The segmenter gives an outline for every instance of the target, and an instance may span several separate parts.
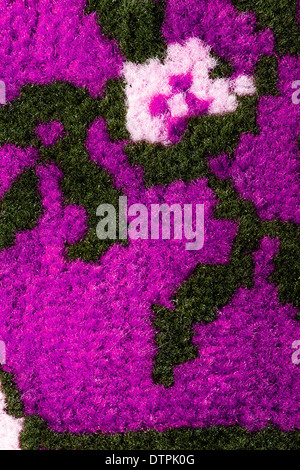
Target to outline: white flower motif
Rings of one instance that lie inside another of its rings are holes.
[[[210,54],[210,47],[198,38],[190,38],[182,44],[176,43],[168,46],[166,59],[163,63],[156,59],[152,59],[142,65],[126,62],[123,68],[123,73],[126,83],[127,113],[127,128],[134,143],[141,140],[168,145],[180,140],[185,128],[187,118],[194,115],[211,114],[222,114],[236,111],[238,104],[237,96],[252,95],[256,93],[254,78],[246,75],[228,78],[211,79],[209,75],[211,70],[216,67],[217,62]]]

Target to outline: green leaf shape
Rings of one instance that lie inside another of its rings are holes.
[[[157,57],[161,59],[165,56],[166,46],[165,42],[162,36],[161,29],[164,18],[165,6],[164,1],[142,0],[89,0],[86,13],[96,12],[99,17],[99,22],[103,32],[108,37],[116,40],[122,52],[128,61],[142,63],[153,57]]]

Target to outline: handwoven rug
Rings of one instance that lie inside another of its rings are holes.
[[[0,397],[0,449],[111,449],[115,450],[288,449],[300,449],[300,329],[299,316],[300,242],[299,149],[300,121],[300,4],[295,0],[0,0],[0,354],[2,391]],[[160,206],[169,207],[169,236],[164,237],[159,211],[155,236],[153,222],[145,218]],[[180,218],[184,213],[184,233],[178,229]]]

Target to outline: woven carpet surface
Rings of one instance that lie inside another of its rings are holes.
[[[0,0],[0,384],[0,449],[196,450],[201,449],[300,449],[300,301],[300,194],[299,190],[300,124],[300,2],[291,0]],[[191,237],[151,238],[134,204],[147,210],[161,204],[204,208],[203,244],[196,249],[186,249]],[[126,199],[132,237],[121,237],[121,224],[114,237],[100,237],[97,228],[102,221],[98,207],[115,207],[117,228],[123,215],[117,207]]]

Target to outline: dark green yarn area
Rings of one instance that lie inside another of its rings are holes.
[[[269,427],[259,432],[251,432],[238,426],[201,428],[182,428],[169,430],[162,432],[151,431],[137,432],[130,432],[126,434],[106,434],[76,435],[67,433],[61,434],[51,431],[46,425],[41,418],[33,416],[25,419],[24,428],[20,437],[22,448],[26,450],[38,450],[42,449],[51,450],[145,450],[189,450],[193,451],[199,450],[300,450],[300,432],[285,433],[274,427]]]
[[[163,58],[165,53],[166,47],[164,40],[161,33],[161,29],[164,18],[165,5],[163,1],[156,2],[152,0],[89,0],[86,13],[96,12],[99,17],[99,22],[103,33],[108,37],[116,40],[122,52],[128,61],[142,63],[150,58],[155,57]]]
[[[283,304],[287,303],[291,303],[300,310],[300,230],[299,226],[284,224],[284,229],[282,232],[280,240],[281,242],[279,256],[275,257],[274,263],[275,267],[274,273],[271,275],[270,279],[275,285],[279,286],[279,296],[280,300]],[[298,319],[300,320],[300,315],[298,315]]]
[[[0,366],[0,376],[1,388],[0,386],[2,392],[5,396],[6,404],[5,411],[9,414],[15,418],[21,418],[24,416],[23,409],[23,405],[21,399],[20,394],[16,387],[12,374],[5,372]]]
[[[238,10],[244,12],[251,10],[255,13],[259,24],[258,25],[260,29],[270,28],[273,33],[274,33],[276,42],[276,48],[279,54],[295,54],[300,53],[300,31],[299,24],[297,20],[298,0],[231,0],[232,4],[237,7]]]
[[[96,235],[96,226],[100,219],[96,215],[96,208],[103,203],[111,203],[117,208],[119,193],[113,186],[112,181],[108,174],[91,160],[85,147],[88,127],[99,116],[109,117],[109,129],[117,134],[122,126],[119,122],[122,118],[122,112],[113,117],[112,97],[117,90],[122,94],[122,89],[117,81],[111,81],[108,85],[107,96],[103,101],[91,98],[87,91],[75,88],[71,85],[63,83],[57,83],[47,86],[26,86],[18,99],[7,106],[0,108],[0,145],[8,143],[23,147],[32,146],[38,148],[42,161],[55,162],[61,169],[64,176],[62,184],[62,188],[66,203],[81,205],[86,209],[89,219],[89,231],[82,241],[68,248],[68,256],[73,259],[81,258],[86,261],[95,261],[115,240],[99,240]],[[38,221],[40,210],[37,199],[39,195],[34,193],[35,178],[31,179],[29,173],[24,175],[13,186],[3,200],[2,207],[6,211],[0,216],[1,238],[1,247],[8,247],[12,241],[12,235],[15,231],[30,228]],[[48,122],[52,120],[59,120],[64,126],[67,135],[52,147],[44,147],[37,138],[34,132],[35,127],[41,122]]]
[[[32,229],[42,213],[41,201],[37,189],[38,180],[34,170],[28,170],[21,175],[16,182],[13,183],[9,191],[4,196],[0,203],[0,250],[13,245],[16,233],[28,229]]]
[[[233,67],[230,62],[223,58],[220,58],[212,49],[209,54],[217,60],[217,64],[215,68],[210,71],[209,76],[210,79],[213,80],[220,78],[226,78],[230,77],[233,73],[234,71]]]
[[[264,96],[268,95],[277,96],[280,94],[277,88],[278,74],[278,62],[275,56],[263,56],[257,64],[255,74],[255,83],[257,90],[258,96]]]
[[[118,141],[129,140],[130,136],[126,128],[126,115],[127,111],[126,106],[125,81],[122,79],[116,79],[107,81],[106,92],[101,103],[101,114],[107,124],[107,128],[111,141]]]

